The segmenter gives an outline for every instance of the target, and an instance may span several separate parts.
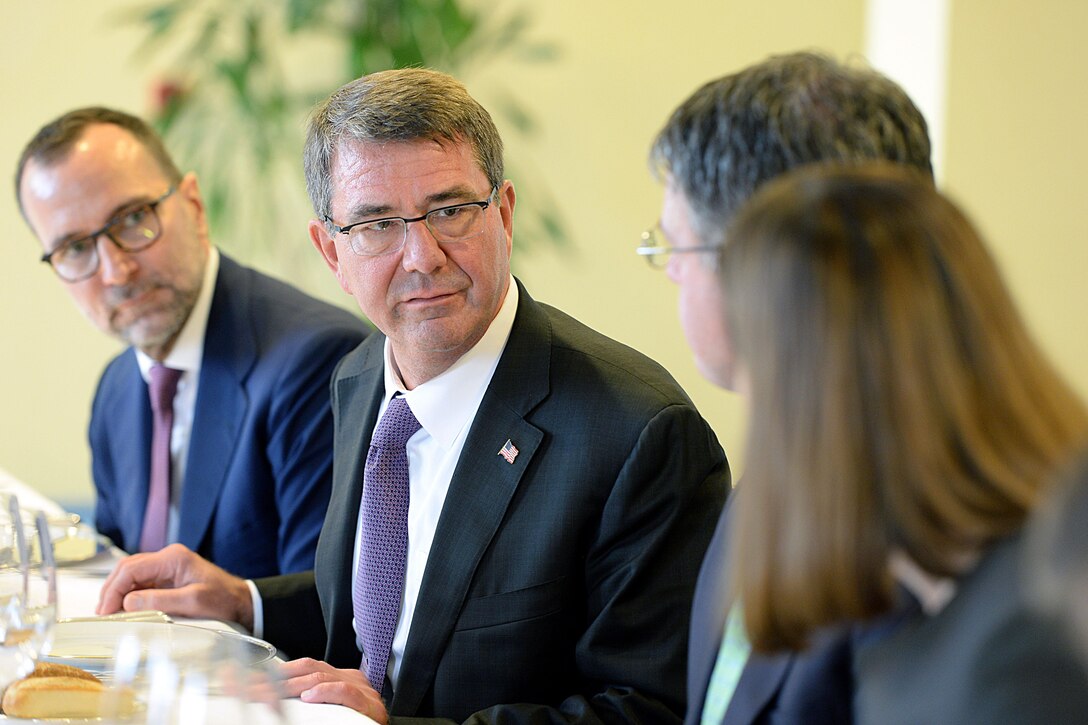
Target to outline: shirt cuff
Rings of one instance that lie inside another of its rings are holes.
[[[263,639],[263,603],[259,592],[253,580],[246,579],[245,582],[249,589],[251,597],[253,616],[253,636],[259,639]]]

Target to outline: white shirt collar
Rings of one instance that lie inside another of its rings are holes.
[[[170,352],[162,363],[167,367],[188,372],[198,371],[201,367],[205,336],[220,260],[219,253],[215,247],[211,247],[207,259],[201,289],[194,305]],[[150,378],[150,368],[157,362],[138,349],[136,355],[141,374],[146,383]]]
[[[447,370],[410,391],[406,390],[392,363],[390,340],[386,339],[384,348],[385,364],[384,378],[386,402],[399,392],[404,396],[415,416],[427,433],[447,449],[453,445],[462,429],[473,419],[504,349],[513,325],[520,295],[516,284],[511,275],[506,296],[496,316],[480,340]]]
[[[889,556],[889,567],[894,578],[918,600],[923,612],[928,616],[935,616],[941,612],[955,596],[957,589],[956,579],[934,576],[922,568],[902,550],[894,549]]]

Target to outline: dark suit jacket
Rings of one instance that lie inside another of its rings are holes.
[[[757,724],[834,725],[852,722],[853,679],[852,674],[852,638],[847,631],[829,630],[818,635],[806,652],[771,655],[751,654],[722,721],[723,725],[753,725]],[[723,513],[702,565],[693,601],[688,664],[688,710],[685,724],[692,725],[701,722],[702,711],[710,678],[721,646],[726,618],[732,602],[729,583],[729,533],[735,510],[735,496]]]
[[[1088,723],[1088,672],[1078,659],[1066,632],[1056,623],[1034,612],[1028,603],[1021,571],[1021,539],[1018,535],[994,545],[972,572],[959,582],[956,595],[938,615],[929,617],[916,610],[888,636],[857,650],[857,722],[885,725],[975,725],[1056,725]]]
[[[675,381],[656,363],[531,299],[522,288],[514,328],[469,433],[450,486],[429,557],[390,712],[403,718],[439,717],[476,722],[678,722],[683,711],[687,623],[698,566],[728,490],[728,467],[716,438]],[[352,559],[365,457],[383,391],[383,339],[376,333],[340,364],[333,381],[336,446],[333,499],[318,548],[315,577],[302,575],[260,581],[267,638],[292,654],[322,657],[337,667],[358,667],[361,659],[352,625]],[[512,465],[497,454],[507,438],[521,451]]]
[[[331,447],[333,428],[327,385],[336,362],[363,339],[369,329],[360,319],[222,256],[210,309],[180,509],[179,541],[234,574],[252,577],[307,570],[313,566],[316,543],[331,490]],[[95,514],[97,529],[126,551],[137,552],[147,497],[152,416],[146,386],[140,375],[133,348],[113,359],[102,375],[93,404],[89,433],[97,498]]]

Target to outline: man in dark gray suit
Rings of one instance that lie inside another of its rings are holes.
[[[658,364],[534,300],[510,272],[515,190],[503,176],[502,144],[489,114],[448,75],[417,69],[376,73],[345,85],[315,110],[306,149],[307,183],[316,215],[309,236],[338,280],[380,331],[342,361],[331,381],[335,427],[334,489],[313,573],[256,581],[255,593],[180,547],[124,561],[103,588],[100,612],[151,607],[240,621],[290,653],[315,657],[288,663],[288,691],[307,701],[347,704],[381,722],[400,716],[493,722],[679,722],[683,712],[687,624],[696,572],[728,490],[729,471],[719,444],[682,390]],[[375,560],[372,550],[397,545]],[[388,596],[392,609],[375,612]]]
[[[660,223],[645,234],[640,252],[678,284],[681,322],[700,371],[714,383],[743,394],[746,389],[743,372],[736,370],[725,315],[728,293],[719,283],[718,256],[734,214],[762,183],[806,163],[886,160],[907,164],[931,176],[930,147],[925,120],[898,85],[870,69],[844,66],[826,57],[806,52],[775,57],[705,84],[675,110],[654,142],[650,159],[666,184]],[[812,725],[850,722],[853,691],[851,640],[847,634],[830,632],[803,655],[766,656],[750,653],[743,638],[724,637],[733,604],[729,590],[728,543],[732,504],[722,516],[702,566],[693,605],[688,666],[688,723],[794,723]]]

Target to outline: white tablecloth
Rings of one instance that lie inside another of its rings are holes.
[[[91,560],[58,568],[57,594],[59,619],[94,616],[101,586],[108,574],[124,554],[114,547],[102,551]],[[350,709],[336,705],[324,705],[304,703],[296,698],[283,701],[288,725],[362,725],[375,723],[371,719]],[[23,508],[39,508],[51,516],[64,514],[63,508],[0,469],[0,492],[14,492]],[[194,620],[173,618],[180,623],[228,631],[235,629],[231,625],[213,620]],[[214,720],[214,702],[210,706],[214,722],[222,722],[226,725],[242,725],[230,719]]]

